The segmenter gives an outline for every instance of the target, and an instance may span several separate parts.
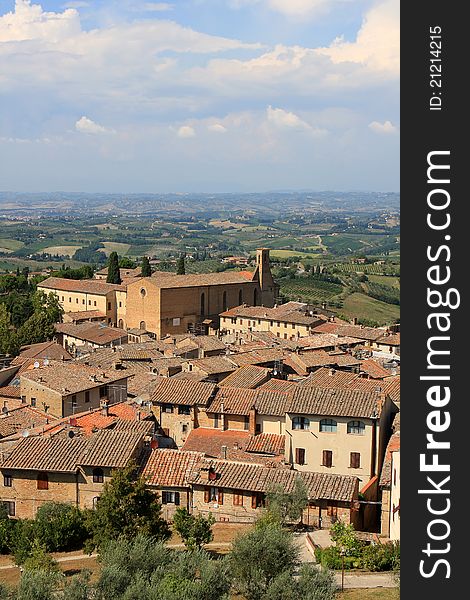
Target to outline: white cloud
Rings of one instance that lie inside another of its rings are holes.
[[[388,120],[383,123],[376,121],[371,122],[368,126],[373,132],[380,134],[393,134],[397,132],[397,128],[392,123]]]
[[[142,6],[143,10],[150,12],[163,12],[173,10],[173,5],[169,3],[159,2],[147,2]]]
[[[346,42],[340,37],[335,40],[330,47],[319,49],[319,52],[329,57],[333,63],[360,63],[373,70],[380,71],[398,76],[399,72],[400,48],[400,11],[399,0],[385,0],[372,7],[365,16],[361,27],[354,42]]]
[[[178,129],[177,133],[178,137],[182,139],[195,137],[196,133],[193,127],[189,126],[182,126]]]
[[[280,127],[284,127],[291,128],[299,130],[309,130],[311,129],[310,125],[301,119],[295,114],[284,110],[279,108],[273,108],[272,106],[268,106],[267,111],[267,119],[275,125]]]
[[[208,130],[215,133],[222,133],[222,134],[227,132],[227,128],[222,125],[219,123],[215,123],[208,126]]]
[[[230,0],[230,5],[235,8],[238,8],[249,5],[258,5],[262,4],[271,10],[282,14],[289,17],[296,17],[294,18],[309,16],[328,7],[335,0]]]
[[[97,135],[95,134],[113,133],[113,130],[105,128],[92,120],[85,116],[82,116],[75,124],[75,128],[78,132],[83,133]]]

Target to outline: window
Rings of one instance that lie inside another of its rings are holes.
[[[217,503],[221,505],[223,504],[223,493],[221,489],[214,487],[206,487],[204,493],[204,499],[205,503]]]
[[[61,297],[62,303],[64,300],[64,296]]]
[[[251,503],[252,508],[254,509],[258,508],[266,506],[265,505],[265,497],[264,493],[256,492],[252,494]]]
[[[284,339],[287,339],[288,336],[287,333],[284,333]]]
[[[236,506],[243,506],[243,492],[241,491],[234,491],[233,496],[233,505]]]
[[[77,406],[77,396],[72,394],[71,401],[72,408],[76,408]]]
[[[145,297],[147,293],[145,289],[146,288],[141,288],[140,293],[141,297],[144,298],[145,298]]]
[[[336,519],[337,517],[337,506],[335,505],[329,505],[331,504],[327,505],[327,516],[332,517],[330,518]]]
[[[190,415],[190,406],[189,406],[182,405],[178,406],[178,414],[183,415]]]
[[[95,511],[98,505],[98,501],[99,503],[100,498],[98,495],[97,497],[93,497],[92,504],[94,510],[95,508]]]
[[[104,481],[104,473],[102,469],[100,468],[97,468],[93,469],[93,483],[103,483]]]
[[[31,405],[32,407],[36,407],[36,398],[32,397],[31,400]]]
[[[44,473],[39,473],[37,477],[37,489],[40,490],[47,490],[49,489],[49,485],[48,477],[47,473],[42,472]]]
[[[16,512],[15,507],[15,502],[13,501],[3,501],[3,505],[5,506],[7,513],[10,516],[15,516]]]
[[[71,304],[72,300],[71,297],[69,297],[69,301]]]
[[[249,416],[244,416],[244,429],[245,431],[249,430]]]
[[[322,454],[322,466],[324,466],[330,468],[332,467],[332,460],[333,452],[330,450],[324,450]]]
[[[292,428],[295,430],[309,430],[310,426],[310,421],[308,418],[304,417],[294,417],[292,421]]]
[[[331,419],[322,419],[319,424],[319,431],[322,432],[336,432],[337,430],[337,422]]]
[[[305,465],[305,449],[303,448],[296,448],[295,453],[295,460],[296,464],[301,465]]]
[[[84,305],[86,301],[84,300],[86,299],[82,299],[82,304]]]
[[[111,310],[111,302],[109,302],[107,303],[108,309],[109,310]]]
[[[100,399],[106,397],[107,395],[107,386],[101,386],[99,389],[99,395]]]
[[[214,417],[214,428],[218,428],[219,426],[219,419],[218,414],[215,414]]]
[[[12,487],[12,476],[8,474],[4,474],[4,486],[7,487]]]
[[[94,306],[97,306],[97,302],[95,300],[94,302]]]
[[[120,300],[119,305],[120,309],[122,307],[122,303]]]
[[[363,422],[359,421],[350,421],[347,425],[347,433],[350,434],[364,435],[365,431],[365,425]]]
[[[287,322],[284,323],[284,328],[287,328]]]
[[[85,403],[89,403],[90,401],[90,393],[89,391],[85,391]]]
[[[180,494],[179,492],[169,491],[162,491],[162,504],[173,504],[179,507],[180,503]]]
[[[182,433],[187,433],[188,429],[188,425],[187,424],[183,424],[182,427]]]
[[[270,326],[273,327],[274,323],[273,321],[270,321]]]
[[[173,413],[173,406],[170,404],[166,404],[168,405],[163,406],[163,412],[168,413]]]
[[[256,423],[255,430],[256,433],[261,433],[261,425],[260,423]]]
[[[350,455],[350,468],[356,468],[356,469],[360,468],[360,453],[356,452],[351,452]]]
[[[172,325],[176,327],[176,326],[180,326],[181,322],[181,318],[173,318],[172,321]]]
[[[88,303],[89,306],[91,306],[91,300],[89,300]]]
[[[79,303],[79,299],[77,297],[76,299],[76,303],[78,304]]]

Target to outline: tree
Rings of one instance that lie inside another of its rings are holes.
[[[128,257],[123,256],[125,257],[120,257],[119,262],[119,267],[122,268],[127,269],[131,269],[136,268],[136,266],[135,262]]]
[[[340,521],[337,521],[331,526],[330,533],[331,538],[338,548],[343,548],[347,555],[353,556],[358,554],[361,548],[361,544],[357,537],[353,524],[346,524]]]
[[[136,475],[136,465],[131,462],[127,467],[114,471],[111,480],[105,484],[96,509],[88,513],[87,525],[91,533],[91,538],[86,545],[88,550],[95,548],[101,549],[107,542],[120,538],[131,539],[140,533],[145,535],[152,536],[159,540],[166,540],[170,535],[170,530],[168,524],[161,516],[161,505],[156,494],[147,489],[144,478]]]
[[[336,584],[332,572],[327,569],[320,569],[314,565],[306,564],[300,568],[298,577],[293,577],[291,573],[285,572],[274,579],[269,586],[263,600],[332,600],[335,598]]]
[[[93,597],[93,592],[90,584],[91,572],[85,569],[71,579],[64,587],[63,600],[88,600]]]
[[[108,268],[107,283],[117,284],[121,284],[122,281],[120,276],[119,261],[118,256],[116,252],[111,252],[108,262]]]
[[[274,579],[284,572],[292,575],[299,562],[299,550],[294,541],[293,534],[282,528],[278,523],[258,523],[254,529],[236,539],[233,544],[233,548],[229,558],[236,589],[248,600],[261,600]]]
[[[295,481],[293,489],[289,492],[285,492],[283,486],[277,485],[272,487],[267,493],[267,498],[268,512],[270,512],[283,524],[287,521],[298,521],[302,517],[304,508],[308,505],[308,493],[306,485],[301,477],[297,477]]]
[[[45,572],[50,574],[59,572],[60,570],[57,562],[47,551],[46,547],[36,537],[32,542],[31,550],[30,554],[23,564],[24,570]]]
[[[213,537],[212,526],[216,521],[210,512],[207,518],[202,515],[195,516],[190,514],[186,508],[178,508],[175,513],[173,519],[174,527],[181,537],[186,547],[190,550],[201,549],[203,545],[212,541]]]
[[[0,554],[8,553],[10,549],[11,545],[12,537],[15,524],[15,521],[9,518],[7,510],[4,504],[0,502]]]
[[[14,596],[15,600],[54,600],[56,596],[55,590],[58,584],[59,578],[60,576],[56,573],[51,573],[46,571],[30,570],[26,570],[22,574],[16,595]]]
[[[33,296],[32,300],[34,309],[32,316],[19,328],[18,332],[19,342],[23,345],[38,343],[51,339],[55,333],[55,323],[62,321],[63,310],[56,295],[52,293],[46,294],[43,292],[36,292]]]
[[[184,256],[182,256],[178,259],[177,266],[177,274],[180,275],[185,275],[186,271],[185,270],[185,261]]]
[[[68,504],[57,502],[49,502],[40,506],[37,511],[34,526],[35,534],[40,542],[43,543],[48,551],[53,552],[71,550],[81,548],[88,535],[85,523],[84,513],[77,507]]]
[[[142,268],[141,273],[142,277],[150,277],[152,273],[152,272],[149,260],[147,256],[142,257],[141,270]]]
[[[12,327],[9,314],[4,305],[0,303],[0,354],[16,355],[18,353],[20,346],[17,334]]]

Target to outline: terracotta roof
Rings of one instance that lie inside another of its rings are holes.
[[[58,343],[54,341],[46,341],[48,342],[39,343],[21,347],[19,356],[17,358],[18,361],[22,359],[29,358],[49,359],[58,360],[64,359],[69,360],[73,357]]]
[[[114,327],[109,327],[100,323],[94,322],[88,322],[79,324],[69,323],[61,323],[56,325],[56,331],[71,337],[95,344],[100,345],[104,345],[112,343],[112,342],[127,341],[127,331]]]
[[[239,366],[271,363],[282,359],[286,356],[286,352],[281,348],[259,348],[259,349],[246,352],[233,353],[229,355],[230,360]]]
[[[400,333],[394,333],[396,334],[388,333],[375,340],[377,343],[386,345],[395,346],[399,346],[400,344]]]
[[[217,392],[215,397],[205,411],[211,413],[222,413],[222,404],[223,406],[223,412],[227,414],[242,415],[249,416],[250,411],[254,406],[257,392],[254,390],[241,388],[225,387],[220,387]]]
[[[342,371],[331,368],[321,368],[308,375],[310,376],[298,384],[302,387],[310,387],[333,388],[342,388],[347,386],[359,378],[359,374],[346,371]]]
[[[193,471],[195,464],[199,463],[203,458],[204,454],[200,452],[176,450],[172,449],[152,449],[148,457],[142,470],[142,475],[146,478],[149,485],[161,487],[189,487],[188,480],[189,474]]]
[[[284,455],[285,445],[285,435],[269,433],[261,433],[251,437],[249,442],[245,449],[248,452],[268,454],[279,455]]]
[[[0,437],[6,437],[25,430],[29,430],[35,427],[47,424],[52,421],[55,421],[55,418],[27,405],[23,405],[19,407],[11,409],[6,413],[0,415]]]
[[[260,389],[256,389],[256,398],[255,407],[257,412],[262,415],[285,417],[286,412],[289,404],[289,395],[287,392],[279,391],[273,391]]]
[[[342,325],[337,329],[336,333],[341,336],[349,336],[360,339],[374,341],[378,339],[384,335],[385,331],[384,329],[373,328],[369,327],[365,327],[358,325]]]
[[[77,280],[62,278],[50,277],[38,284],[38,289],[47,289],[61,291],[85,293],[96,295],[105,295],[112,291],[125,291],[126,289],[125,285],[111,284],[96,279],[86,280]]]
[[[356,337],[341,335],[342,336],[326,333],[322,333],[316,334],[300,338],[294,342],[298,347],[306,349],[318,349],[323,348],[347,346],[347,347],[357,345],[362,340]]]
[[[199,405],[206,406],[214,396],[217,387],[212,383],[188,381],[179,379],[158,377],[155,388],[151,397],[153,403],[191,405]]]
[[[347,389],[335,389],[311,388],[302,386],[293,391],[291,395],[287,412],[294,414],[302,414],[328,416],[336,416],[353,417],[375,419],[380,415],[382,407],[383,394],[376,392],[365,392]]]
[[[6,386],[0,387],[0,398],[4,398],[19,399],[21,398],[20,387],[16,385],[10,385]]]
[[[87,439],[79,437],[67,438],[69,437],[53,437],[49,438],[39,437],[27,437],[20,440],[12,449],[1,465],[2,470],[11,469],[53,472],[75,472],[80,458],[88,443]]]
[[[105,371],[75,362],[59,362],[51,361],[48,366],[44,366],[39,368],[22,373],[21,377],[26,380],[56,391],[65,396],[104,385],[123,379],[127,379],[128,375],[122,371]]]
[[[274,391],[289,392],[295,388],[299,384],[297,381],[277,379],[276,378],[272,378],[258,387],[259,390],[270,391]]]
[[[392,452],[400,450],[400,432],[398,431],[393,433],[387,445],[379,483],[380,487],[386,487],[390,486],[391,482],[391,474]]]
[[[208,374],[220,374],[235,371],[237,367],[230,359],[220,356],[212,356],[207,358],[195,359],[189,359],[188,362],[196,369],[204,372]]]
[[[154,421],[140,420],[117,419],[112,431],[122,431],[129,432],[138,433],[145,436],[153,434],[155,428]]]
[[[400,403],[400,375],[395,375],[382,380],[373,380],[361,378],[356,379],[346,386],[348,389],[355,389],[368,392],[373,392],[380,391],[388,395],[395,403]]]
[[[223,430],[219,429],[198,427],[190,432],[182,448],[185,451],[197,451],[213,457],[221,457],[222,447],[226,447],[229,454],[234,450],[245,450],[251,436],[248,431],[234,430]]]
[[[376,360],[372,359],[367,359],[362,361],[361,362],[361,371],[365,372],[368,376],[374,379],[382,379],[386,378],[390,376],[390,371],[381,366]]]
[[[247,365],[237,369],[223,380],[222,385],[226,387],[232,387],[252,389],[257,387],[269,378],[271,370],[266,368],[261,367],[254,365]]]
[[[307,487],[309,499],[333,500],[345,502],[350,502],[355,498],[358,482],[356,477],[323,473],[301,472],[290,470],[268,468],[260,465],[248,464],[226,461],[204,459],[198,466],[199,470],[190,477],[190,483],[198,485],[207,485],[207,481],[201,477],[201,468],[207,469],[212,468],[216,474],[216,479],[209,484],[224,488],[257,492],[266,492],[279,484],[287,493],[292,490],[298,477],[304,481]]]
[[[62,315],[72,321],[81,321],[89,319],[95,319],[99,318],[104,319],[106,318],[106,314],[102,313],[101,311],[95,310],[88,310],[90,311],[67,312]]]
[[[275,308],[270,308],[259,306],[251,306],[241,305],[220,313],[220,317],[238,317],[252,319],[279,321],[311,326],[320,321],[319,316],[315,315],[306,314],[305,311],[306,304],[294,302],[290,302]]]
[[[162,288],[201,287],[232,284],[245,284],[252,281],[246,273],[240,272],[228,271],[219,273],[195,274],[179,275],[172,273],[161,274],[157,277],[144,278],[128,286],[150,284],[158,288]],[[254,273],[250,273],[251,278]]]
[[[182,380],[195,381],[199,382],[206,381],[208,375],[204,373],[192,371],[192,372],[185,371],[181,371],[170,377],[173,379]]]
[[[121,468],[126,466],[134,455],[143,437],[142,432],[125,431],[119,430],[118,431],[105,429],[100,431],[93,436],[90,440],[79,459],[78,463],[82,466],[98,467]]]

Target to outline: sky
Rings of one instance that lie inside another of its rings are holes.
[[[277,190],[399,191],[399,0],[170,0],[164,3],[136,0],[41,0],[0,0],[0,190],[18,191],[147,192],[257,192]]]

